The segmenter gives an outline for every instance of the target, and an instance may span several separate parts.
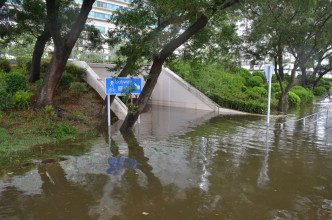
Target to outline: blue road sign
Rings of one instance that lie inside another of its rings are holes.
[[[120,95],[124,93],[122,92],[126,89],[130,88],[130,90],[134,90],[130,93],[133,94],[140,94],[142,90],[142,82],[141,78],[106,78],[106,94],[109,95]]]

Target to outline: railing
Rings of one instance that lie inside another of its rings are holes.
[[[312,117],[313,117],[317,118],[311,123],[317,122],[320,119],[319,116],[320,113],[325,113],[326,111],[326,120],[328,120],[329,114],[329,109],[325,110],[309,115],[299,119],[294,120],[290,120],[283,123],[276,123],[276,125],[280,125],[280,128],[284,128],[283,127],[287,122],[292,121],[290,122],[295,122],[303,120],[303,124],[305,127],[306,123],[306,120]]]

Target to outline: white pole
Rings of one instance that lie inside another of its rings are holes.
[[[268,83],[268,106],[267,121],[267,125],[269,125],[270,119],[270,111],[271,95],[271,80],[273,72],[274,69],[272,65],[266,65],[265,68],[265,73]]]
[[[107,102],[108,118],[108,131],[109,139],[110,141],[111,133],[111,112],[110,99],[110,95],[107,95]]]

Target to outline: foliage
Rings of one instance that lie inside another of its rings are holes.
[[[70,88],[70,84],[74,82],[75,81],[75,77],[71,74],[66,72],[64,73],[63,74],[59,82],[59,86],[64,88],[68,89]]]
[[[249,88],[246,92],[247,96],[253,99],[258,99],[263,97],[267,97],[268,93],[266,89],[262,87],[252,87],[254,88]]]
[[[3,116],[1,112],[0,113],[0,123],[2,120]],[[1,142],[1,141],[0,140],[0,142]]]
[[[248,101],[234,99],[218,94],[212,94],[211,97],[212,101],[213,100],[223,107],[228,108],[236,109],[242,111],[259,114],[266,114],[267,110],[267,104],[256,102],[258,101],[252,100],[246,100]]]
[[[33,95],[33,93],[26,91],[18,90],[20,91],[17,91],[14,95],[14,97],[17,108],[22,109],[28,108],[29,104],[29,102],[31,98]]]
[[[46,106],[45,105],[44,110],[45,114],[47,119],[52,120],[56,120],[57,116],[57,115],[54,110],[52,106],[50,105]]]
[[[66,72],[71,74],[79,80],[83,80],[85,78],[86,74],[86,70],[83,68],[81,68],[72,63],[67,63],[66,66],[65,70]]]
[[[301,104],[301,100],[299,96],[293,92],[291,91],[289,92],[288,92],[287,96],[287,100],[289,104],[293,106],[297,106]],[[280,98],[281,92],[279,92],[275,94],[275,96],[278,100]]]
[[[277,83],[271,83],[271,92],[274,93],[281,92],[280,84],[276,82]]]
[[[21,72],[25,74],[29,73],[29,71],[31,67],[31,62],[32,58],[28,56],[17,56],[16,59],[16,65],[20,70]]]
[[[26,91],[27,89],[27,80],[25,76],[19,73],[15,72],[14,73],[10,73],[0,74],[0,78],[2,78],[5,82],[7,86],[7,91],[12,94],[14,94],[16,91],[21,90]]]
[[[254,76],[258,76],[262,78],[264,81],[265,78],[265,74],[263,72],[257,71],[255,71],[251,74]]]
[[[244,68],[242,68],[236,67],[238,68],[234,68],[233,72],[237,73],[238,74],[244,78],[246,80],[247,80],[252,76],[249,70]]]
[[[87,91],[87,87],[85,83],[79,82],[74,82],[70,84],[70,90],[72,94],[76,96],[81,94]]]
[[[71,135],[75,135],[77,132],[77,130],[73,128],[70,127],[67,122],[63,122],[59,124],[56,124],[51,121],[48,121],[45,129],[43,129],[40,133],[43,135],[52,137],[58,140],[61,139],[62,139],[66,136]]]
[[[263,83],[263,79],[259,76],[253,76],[249,78],[247,82],[247,85],[250,87],[258,87],[262,85]]]
[[[291,105],[296,106],[300,105],[301,104],[301,100],[299,96],[293,92],[291,91],[290,91],[287,96],[288,103]]]
[[[0,71],[6,72],[6,73],[10,72],[11,68],[10,69],[10,64],[9,60],[8,60],[4,57],[0,57]]]
[[[13,96],[9,93],[7,92],[5,88],[1,88],[0,86],[0,111],[7,111],[14,107],[15,102]]]
[[[39,92],[43,82],[43,79],[40,79],[36,81],[35,83],[37,94]]]
[[[267,103],[265,97],[267,93],[266,89],[261,87],[253,88],[248,88],[244,85],[247,81],[240,75],[248,74],[247,70],[238,68],[235,69],[242,70],[244,74],[236,74],[235,70],[232,74],[224,70],[223,65],[217,64],[201,65],[193,71],[193,67],[186,63],[181,62],[174,66],[177,74],[178,74],[188,82],[193,85],[199,90],[223,107],[227,107],[243,111],[260,114],[264,114],[267,108],[266,103]]]
[[[128,113],[129,115],[133,115],[137,109],[138,107],[139,106],[131,102],[132,92],[137,89],[136,88],[134,85],[130,85],[130,83],[123,91],[122,89],[123,101],[126,105],[128,109]]]
[[[295,86],[290,90],[299,96],[301,100],[301,104],[306,103],[312,103],[314,98],[313,92],[308,89],[306,89],[300,86],[297,85]]]
[[[317,87],[316,87],[314,91],[314,95],[319,96],[325,95],[327,92],[326,88],[323,86],[319,86]]]

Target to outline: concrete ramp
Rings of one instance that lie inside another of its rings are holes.
[[[244,112],[223,108],[195,88],[169,69],[163,67],[160,76],[152,94],[150,102],[153,106],[160,106],[173,107],[183,109],[188,109],[211,112],[214,112],[218,114],[249,114]],[[78,66],[86,69],[87,74],[86,81],[91,87],[95,89],[104,100],[106,96],[105,89],[105,78],[118,75],[114,73],[109,72],[108,68],[112,67],[112,64],[96,63],[88,64],[83,61],[74,61],[74,64]],[[111,107],[112,110],[120,120],[124,120],[127,114],[127,108],[123,102],[117,97],[116,98]],[[142,73],[141,77],[147,74],[146,73]],[[143,87],[145,83],[143,80]]]
[[[99,94],[102,99],[105,99],[106,96],[105,81],[107,69],[105,67],[105,63],[102,69],[101,67],[100,70],[103,74],[99,73],[99,74],[94,71],[86,62],[82,61],[74,61],[74,64],[78,66],[79,67],[86,69],[86,81],[91,87],[95,89],[95,91]],[[116,97],[113,102],[111,106],[111,110],[115,113],[119,120],[124,120],[127,114],[128,110],[125,104],[117,97]]]

